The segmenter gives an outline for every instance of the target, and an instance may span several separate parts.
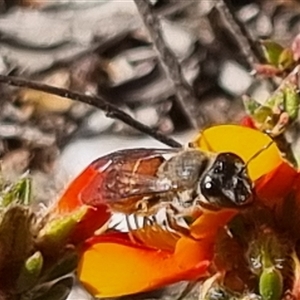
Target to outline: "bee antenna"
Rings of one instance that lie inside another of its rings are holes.
[[[203,132],[202,130],[198,136],[202,138],[202,139],[206,145],[208,151],[212,152],[216,152],[211,145],[205,134],[205,129]],[[195,142],[190,142],[188,145],[189,148],[195,148],[194,143]]]
[[[274,141],[272,139],[270,142],[258,151],[251,157],[250,158],[245,164],[243,168],[241,169],[240,173],[241,173],[246,169],[247,169],[250,163],[251,162],[263,152],[269,148],[269,147],[273,145]]]

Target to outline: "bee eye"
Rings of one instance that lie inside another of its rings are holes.
[[[223,162],[219,161],[217,161],[215,165],[215,169],[214,167],[213,171],[216,175],[217,174],[221,173],[224,169],[224,165]]]
[[[209,181],[205,183],[204,182],[204,186],[205,190],[210,190],[214,187],[213,186],[212,182]]]
[[[200,184],[200,186],[201,192],[204,197],[211,202],[212,199],[214,198],[218,198],[220,193],[219,189],[216,185],[214,179],[208,174],[204,176],[204,177]]]
[[[214,163],[203,175],[200,182],[200,191],[208,203],[206,203],[218,208],[227,207],[238,207],[249,203],[252,199],[252,183],[247,173],[244,163],[241,158],[234,154],[230,153],[223,153],[218,155]]]

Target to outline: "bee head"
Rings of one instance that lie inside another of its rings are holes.
[[[207,202],[207,204],[217,208],[235,208],[249,204],[252,200],[252,182],[248,175],[245,162],[238,156],[232,153],[221,153],[216,158],[212,166],[202,175],[200,182],[200,190]]]

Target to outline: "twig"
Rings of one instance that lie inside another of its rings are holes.
[[[227,23],[239,46],[245,57],[245,58],[249,65],[249,68],[253,69],[253,65],[256,63],[263,63],[264,61],[262,54],[258,46],[252,38],[242,22],[237,18],[235,13],[232,8],[230,0],[218,0],[216,6],[219,12],[223,19],[223,21]]]
[[[196,128],[200,128],[202,124],[201,120],[199,117],[199,111],[198,109],[199,103],[195,95],[193,90],[183,77],[181,67],[176,57],[172,51],[167,47],[163,38],[160,22],[160,18],[156,15],[147,0],[134,0],[137,7],[145,25],[148,30],[154,45],[158,53],[160,61],[167,75],[174,85],[176,98],[183,112],[187,117],[192,127]]]
[[[181,144],[176,141],[137,121],[127,114],[115,106],[111,104],[103,99],[97,96],[90,96],[83,94],[71,91],[67,89],[59,88],[48,85],[19,78],[10,76],[0,75],[0,82],[14,86],[33,89],[67,98],[91,105],[106,112],[107,117],[114,118],[119,120],[143,133],[147,134],[162,143],[175,148],[181,147]]]

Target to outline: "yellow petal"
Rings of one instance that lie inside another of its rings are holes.
[[[275,143],[270,146],[271,138],[267,135],[257,130],[242,126],[236,125],[217,125],[209,128],[203,131],[192,143],[194,147],[198,147],[206,151],[219,152],[231,152],[236,154],[242,158],[246,163],[251,160],[248,167],[249,174],[252,180],[255,180],[276,168],[283,160]],[[258,155],[254,157],[257,153]]]

